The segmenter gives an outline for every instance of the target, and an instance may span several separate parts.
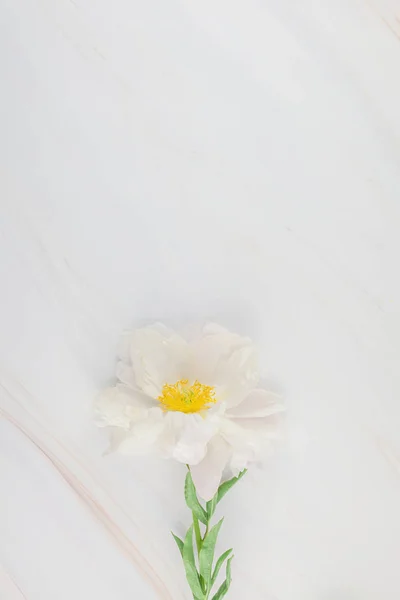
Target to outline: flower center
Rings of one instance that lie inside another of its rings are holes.
[[[167,384],[163,385],[162,394],[157,398],[165,411],[177,411],[187,413],[194,413],[209,409],[210,405],[216,402],[214,387],[204,385],[197,381],[190,385],[187,379],[182,379],[173,384]]]

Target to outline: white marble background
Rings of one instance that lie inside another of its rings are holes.
[[[0,600],[188,600],[190,596],[170,530],[182,533],[190,518],[181,495],[185,469],[174,463],[103,456],[107,437],[92,424],[92,396],[113,377],[116,338],[122,329],[158,318],[172,324],[211,319],[255,338],[260,345],[265,374],[286,394],[291,438],[270,463],[256,466],[224,502],[223,547],[235,545],[234,577],[229,600],[398,600],[400,596],[400,227],[400,2],[393,0],[0,0],[0,192],[1,212],[0,235]]]

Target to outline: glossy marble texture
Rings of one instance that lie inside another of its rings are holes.
[[[170,529],[182,534],[190,519],[182,495],[184,467],[170,462],[105,455],[107,436],[92,423],[92,400],[97,391],[113,379],[116,343],[121,330],[158,319],[175,326],[210,319],[254,338],[259,343],[264,373],[272,386],[285,394],[288,411],[288,439],[273,459],[255,466],[220,506],[225,518],[220,549],[235,546],[230,600],[398,600],[400,596],[400,235],[400,6],[397,0],[77,0],[0,0],[0,283],[0,600],[189,600],[190,595]]]

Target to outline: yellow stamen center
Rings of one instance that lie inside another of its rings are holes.
[[[163,385],[162,394],[157,398],[165,411],[177,411],[187,413],[196,413],[210,408],[210,405],[216,402],[214,387],[204,385],[197,381],[190,385],[188,380],[184,379],[172,384],[167,384]]]

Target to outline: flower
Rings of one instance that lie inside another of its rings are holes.
[[[284,409],[278,397],[269,391],[257,388],[259,380],[257,354],[251,341],[212,323],[206,325],[188,340],[161,324],[157,323],[124,335],[116,371],[118,383],[102,392],[95,402],[98,426],[109,427],[112,434],[112,448],[123,453],[134,454],[154,453],[190,465],[193,480],[201,497],[206,500],[211,499],[219,486],[224,469],[228,469],[232,475],[237,475],[259,456],[260,451],[277,436],[277,415]]]

